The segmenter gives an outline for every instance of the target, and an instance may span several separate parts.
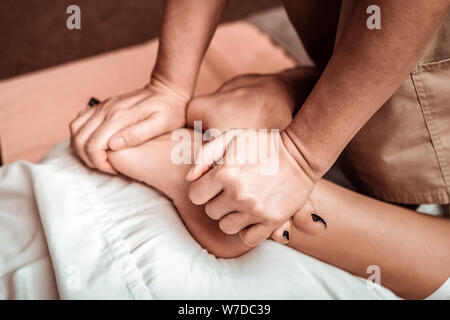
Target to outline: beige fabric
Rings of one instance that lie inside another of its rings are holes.
[[[355,184],[370,195],[392,202],[412,204],[428,203],[445,204],[450,202],[450,14],[448,14],[439,32],[414,70],[398,90],[358,133],[344,151],[344,157],[347,171]],[[338,33],[339,38],[351,10],[354,1],[344,1]]]

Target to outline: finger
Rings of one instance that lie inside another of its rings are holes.
[[[120,111],[123,112],[120,107],[132,105],[142,100],[147,95],[141,94],[134,94],[132,96],[125,98],[125,96],[120,99],[116,98],[105,100],[101,105],[94,108],[87,107],[75,122],[73,126],[73,130],[75,133],[73,141],[74,148],[79,156],[88,166],[97,168],[105,172],[116,173],[112,166],[107,161],[106,152],[106,147],[100,148],[99,146],[103,144],[100,137],[102,137],[102,133],[91,137],[98,129],[103,127],[102,124],[105,120],[105,114],[103,110],[108,110],[113,105],[117,110],[109,114],[115,115],[115,118],[120,118],[121,114],[116,114]],[[89,141],[90,145],[86,145]],[[99,150],[105,150],[104,152]]]
[[[103,123],[95,132],[90,139],[90,143],[92,143],[92,148],[99,150],[99,148],[106,150],[110,148],[110,138],[122,130],[146,118],[148,116],[142,112],[142,108],[139,108],[139,103],[149,96],[141,92],[141,94],[135,94],[129,97],[123,96],[120,101],[113,100],[107,101],[109,108],[113,111],[108,112]],[[94,163],[98,160],[96,159],[92,159]],[[98,153],[94,153],[94,157],[96,157]]]
[[[91,108],[86,108],[79,112],[79,113],[75,119],[71,122],[69,127],[71,132],[71,136],[73,139],[82,127],[89,119],[95,112],[95,109]]]
[[[268,226],[261,224],[255,224],[241,231],[239,234],[241,238],[244,242],[247,245],[252,247],[258,245],[268,238],[271,234],[273,230],[273,227]]]
[[[124,109],[119,112],[117,111],[115,112],[116,116],[104,120],[103,122],[92,135],[89,140],[89,144],[91,144],[93,149],[100,149],[105,150],[109,149],[110,140],[113,135],[127,126],[134,124],[138,118],[136,115],[133,115],[133,112],[129,110]]]
[[[317,235],[325,231],[327,227],[326,222],[318,214],[311,200],[309,198],[304,206],[292,217],[292,222],[296,229],[303,233],[311,235]]]
[[[74,138],[74,148],[79,157],[90,167],[93,168],[94,166],[92,162],[88,156],[86,152],[86,144],[92,134],[102,123],[104,119],[103,113],[95,112],[85,123],[79,130]]]
[[[235,234],[239,232],[247,227],[252,224],[252,222],[251,217],[247,214],[235,211],[230,213],[226,215],[220,220],[219,224],[219,228],[226,234]]]
[[[101,171],[113,174],[117,174],[117,172],[109,162],[107,155],[107,151],[109,148],[109,141],[114,134],[118,131],[137,122],[142,118],[142,114],[136,106],[149,95],[143,92],[139,94],[135,93],[117,98],[110,99],[104,102],[103,107],[111,111],[109,111],[102,124],[96,128],[89,138],[84,149],[87,156],[93,165],[95,167]]]
[[[87,155],[95,167],[102,171],[114,174],[118,172],[114,169],[108,161],[107,150],[111,147],[109,147],[111,136],[117,133],[117,131],[135,123],[139,120],[139,116],[136,111],[128,109],[119,109],[114,112],[114,115],[104,120],[102,124],[94,131],[88,140],[85,148]]]
[[[186,180],[193,181],[197,179],[205,173],[216,162],[220,160],[223,156],[225,152],[228,145],[234,137],[235,131],[232,129],[228,130],[214,140],[207,143],[201,148],[193,166],[190,170],[186,176]]]
[[[155,113],[148,116],[146,120],[139,122],[118,132],[110,139],[109,144],[109,148],[115,151],[140,145],[149,140],[166,132],[167,130],[166,119],[159,113]]]
[[[90,118],[96,111],[97,110],[92,107],[94,106],[101,103],[100,101],[94,98],[90,98],[92,99],[88,102],[88,104],[84,109],[80,110],[74,120],[72,120],[69,126],[70,132],[71,133],[70,142],[71,146],[75,149],[75,145],[74,140],[79,131]],[[95,101],[92,100],[95,99]]]
[[[205,206],[205,211],[208,216],[214,220],[218,220],[231,212],[235,211],[236,209],[231,200],[231,197],[229,197],[227,191],[222,191],[222,192],[207,202]],[[199,181],[208,175],[208,173],[199,180]],[[197,181],[192,184],[199,182]]]
[[[221,192],[223,188],[222,184],[219,179],[215,179],[215,175],[217,171],[221,167],[216,167],[204,175],[196,181],[192,182],[189,188],[188,195],[192,203],[199,205],[204,204]]]
[[[290,219],[289,219],[278,228],[271,234],[271,238],[275,241],[281,244],[287,244],[289,241],[292,228],[292,223]]]
[[[112,97],[105,100],[101,102],[101,103],[103,107],[107,104],[108,106],[113,108],[117,110],[118,109],[125,108],[139,103],[150,96],[150,93],[146,90],[137,90],[139,91],[134,91],[130,92],[117,96]],[[94,107],[97,108],[97,106]]]
[[[85,151],[87,155],[93,164],[95,168],[103,172],[114,174],[118,174],[118,172],[113,168],[108,159],[107,151],[108,149],[107,140],[102,144],[103,140],[92,140],[96,133],[95,131],[86,144]]]

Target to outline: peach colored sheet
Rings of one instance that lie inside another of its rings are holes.
[[[31,161],[37,161],[58,142],[69,137],[68,125],[78,112],[83,109],[91,96],[102,99],[141,87],[147,82],[156,57],[157,41],[153,40],[147,43],[68,63],[10,79],[0,81],[0,141],[2,148],[3,161],[6,163],[21,159]],[[269,38],[250,24],[243,22],[233,22],[219,27],[208,51],[201,69],[196,94],[204,94],[215,90],[221,83],[238,74],[255,72],[260,73],[272,72],[294,66],[294,62],[279,48],[273,45]]]

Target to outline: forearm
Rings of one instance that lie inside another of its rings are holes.
[[[358,1],[348,25],[330,61],[310,95],[287,130],[300,152],[307,161],[318,178],[325,173],[351,139],[369,119],[399,87],[418,61],[441,24],[449,5],[449,0],[400,0],[396,1],[380,0],[376,1]],[[367,16],[365,11],[369,4],[378,4],[381,9],[382,23],[381,30],[368,30],[365,25]]]
[[[297,113],[300,107],[304,103],[316,84],[320,76],[320,72],[318,68],[312,67],[294,67],[296,68],[287,69],[275,74],[274,75],[280,79],[284,83],[287,90],[293,102],[292,112],[294,116]]]
[[[327,1],[325,10],[323,1],[311,0],[283,0],[286,12],[292,24],[296,30],[306,51],[317,67],[321,70],[325,68],[332,54],[335,38],[341,4],[341,0]]]
[[[173,88],[182,94],[190,97],[193,93],[198,73],[202,60],[222,14],[229,0],[167,0],[166,4],[161,33],[157,60],[153,71],[152,78],[161,81],[169,83]]]
[[[289,246],[334,265],[356,275],[366,278],[370,275],[366,272],[369,265],[376,265],[380,267],[381,273],[381,284],[389,288],[399,295],[406,298],[424,298],[441,286],[450,276],[450,219],[432,217],[386,203],[352,192],[324,180],[320,180],[311,195],[312,202],[317,213],[326,220],[328,226],[325,232],[318,236],[307,236],[294,229]]]

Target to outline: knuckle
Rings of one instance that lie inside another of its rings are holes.
[[[97,145],[91,142],[88,142],[86,145],[86,146],[85,150],[87,154],[91,156],[96,154],[99,150],[100,149],[96,146]]]
[[[242,88],[238,88],[233,91],[233,95],[238,97],[242,97],[247,95],[249,91],[249,89],[245,87],[240,87]]]
[[[282,223],[283,222],[278,212],[266,212],[263,214],[265,218],[266,222],[272,225],[278,225]]]
[[[205,211],[206,213],[211,219],[216,220],[217,220],[216,218],[215,211],[212,205],[208,202],[205,206]]]
[[[73,141],[76,148],[81,148],[84,142],[84,140],[78,135],[74,137]]]
[[[235,173],[237,172],[232,168],[227,166],[223,166],[220,171],[220,176],[218,177],[222,179],[222,181],[232,184],[237,184],[235,183],[239,180],[239,176]]]
[[[249,239],[251,238],[247,235],[245,235],[242,239],[247,246],[254,247],[258,244],[258,241],[255,239]]]
[[[116,110],[111,110],[111,111],[108,118],[113,121],[116,121],[124,118],[125,117],[125,113],[124,110],[120,109],[114,109]]]
[[[258,216],[264,216],[266,212],[265,212],[264,208],[256,199],[252,198],[250,201],[251,205],[251,209],[254,214]]]
[[[71,121],[69,125],[69,128],[72,134],[73,134],[76,129],[76,119],[75,119]]]
[[[190,189],[189,187],[188,196],[189,198],[193,204],[197,205],[201,205],[202,203],[198,197],[196,193],[195,187],[194,183],[192,183]]]
[[[127,141],[132,143],[136,143],[141,140],[141,135],[142,135],[138,130],[134,129],[130,130],[127,130],[127,131],[123,133],[123,135]]]
[[[234,233],[234,229],[233,226],[225,219],[223,219],[219,221],[219,227],[225,234],[229,234],[230,235],[236,233],[235,231]]]
[[[245,190],[244,186],[240,184],[237,184],[232,187],[231,192],[234,198],[237,202],[243,202],[247,203],[252,202],[252,200]]]
[[[279,221],[275,216],[268,214],[263,215],[265,216],[265,220],[267,223],[271,225],[275,225],[279,223]]]

